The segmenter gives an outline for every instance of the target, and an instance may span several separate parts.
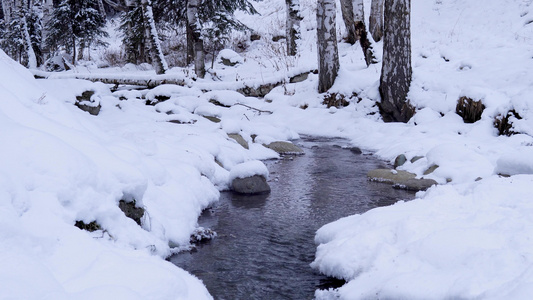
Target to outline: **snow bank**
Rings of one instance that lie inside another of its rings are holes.
[[[22,299],[86,299],[118,297],[124,299],[207,299],[211,298],[199,280],[160,258],[170,253],[169,242],[185,243],[194,228],[201,209],[217,199],[218,191],[194,167],[201,159],[191,160],[193,167],[163,154],[173,146],[172,141],[165,149],[161,136],[127,134],[117,123],[139,121],[118,116],[119,109],[113,113],[103,100],[102,118],[95,122],[94,117],[69,104],[58,101],[53,92],[46,92],[28,71],[10,59],[0,50],[0,138],[2,142],[0,172],[0,257],[3,262],[0,272],[0,287],[2,297]],[[148,211],[142,228],[123,214],[117,206],[120,199],[134,199]],[[74,227],[75,220],[96,221],[105,229],[90,233]],[[69,86],[63,93],[82,93],[83,84]],[[181,153],[179,148],[173,148],[173,154]],[[107,122],[106,114],[116,122]],[[98,90],[100,85],[91,85],[93,90]],[[46,83],[53,86],[56,81]]]

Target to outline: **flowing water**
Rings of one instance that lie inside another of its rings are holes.
[[[369,170],[386,166],[383,162],[368,154],[356,154],[343,146],[347,146],[346,140],[321,138],[317,139],[309,138],[295,142],[307,152],[304,156],[290,157],[265,162],[270,172],[269,183],[273,191],[268,195],[245,196],[227,192],[221,193],[220,201],[199,218],[200,226],[212,228],[219,235],[210,242],[200,245],[195,252],[178,254],[170,259],[173,263],[199,277],[204,283],[215,299],[233,300],[242,299],[312,299],[317,288],[327,288],[339,283],[316,272],[308,265],[313,261],[316,249],[314,234],[321,226],[345,216],[364,212],[376,207],[390,205],[399,200],[413,199],[415,193],[394,189],[389,185],[367,181],[366,174]]]

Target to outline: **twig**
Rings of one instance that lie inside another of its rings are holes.
[[[251,109],[255,110],[261,113],[267,113],[271,114],[274,112],[270,111],[267,111],[258,109],[241,103],[237,103],[234,105],[240,105],[248,108]]]

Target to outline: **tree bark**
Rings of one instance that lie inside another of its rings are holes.
[[[19,7],[19,15],[21,24],[21,28],[22,32],[21,33],[27,57],[28,57],[28,66],[31,70],[37,68],[37,60],[35,52],[33,48],[29,31],[27,23],[28,7],[28,0],[21,0]]]
[[[193,43],[194,47],[194,57],[195,71],[196,75],[200,78],[204,78],[206,73],[205,68],[205,54],[202,36],[201,33],[201,28],[198,17],[198,6],[201,5],[201,0],[189,0],[187,6],[187,16],[188,22],[191,32],[191,39]]]
[[[364,7],[363,0],[354,0],[353,5],[353,9],[355,32],[355,36],[356,40],[360,42],[365,59],[366,65],[369,66],[369,65],[377,62],[375,58],[370,40],[369,41],[365,23],[364,11]]]
[[[48,59],[51,49],[47,46],[45,41],[47,41],[49,33],[48,32],[48,27],[46,26],[42,26],[41,33],[41,49],[43,57],[43,61],[44,60]],[[43,11],[42,24],[46,24],[50,21],[52,13],[53,13],[53,0],[45,0],[43,4]]]
[[[286,0],[286,9],[287,13],[286,22],[286,33],[287,51],[287,55],[291,56],[295,56],[297,53],[297,41],[300,37],[300,23],[301,17],[300,19],[299,13],[300,7],[299,0]]]
[[[150,52],[151,56],[152,64],[157,74],[164,74],[168,69],[168,67],[162,51],[159,39],[154,20],[152,8],[152,4],[151,0],[141,0],[142,7],[144,20],[145,37],[148,39]]]
[[[97,0],[98,4],[98,8],[99,12],[104,20],[106,20],[107,16],[103,2],[103,0]]]
[[[381,96],[380,111],[384,121],[389,122],[407,122],[414,114],[414,109],[410,104],[407,98],[412,77],[411,56],[410,13],[410,0],[385,0],[384,13],[383,62],[379,91]]]
[[[342,15],[344,23],[346,28],[347,34],[346,41],[352,45],[356,43],[357,41],[355,32],[354,13],[353,0],[340,0],[341,10]]]
[[[3,11],[4,19],[5,24],[9,24],[11,20],[12,12],[15,11],[15,4],[14,0],[2,0],[2,7]]]
[[[375,42],[379,42],[383,36],[383,9],[384,5],[383,0],[372,0],[371,5],[371,10],[369,20],[369,30]]]
[[[339,64],[339,60],[336,36],[336,9],[335,0],[318,0],[317,11],[317,33],[318,55],[318,67],[319,77],[318,90],[320,94],[330,89],[333,85],[338,74]]]

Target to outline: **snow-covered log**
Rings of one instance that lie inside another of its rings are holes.
[[[338,50],[336,36],[336,7],[335,0],[318,0],[317,7],[317,33],[318,55],[318,68],[319,78],[318,89],[319,93],[326,92],[333,85],[338,74],[339,62]]]
[[[64,73],[45,72],[36,70],[30,70],[36,78],[53,79],[79,79],[88,80],[94,82],[101,82],[106,84],[123,85],[129,85],[142,86],[150,88],[165,84],[172,84],[184,86],[186,83],[184,78],[178,78],[174,75],[167,74],[163,75],[127,75],[99,74]]]
[[[380,109],[382,116],[385,121],[406,122],[413,116],[414,110],[409,103],[407,97],[409,90],[412,77],[411,54],[410,13],[410,0],[385,0],[383,58],[383,63],[379,89],[381,97]]]

